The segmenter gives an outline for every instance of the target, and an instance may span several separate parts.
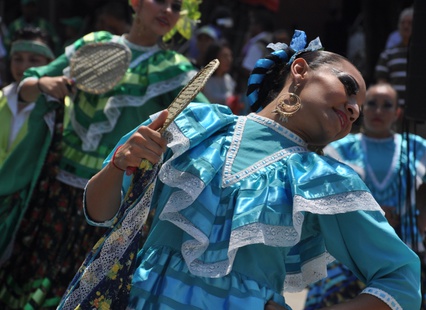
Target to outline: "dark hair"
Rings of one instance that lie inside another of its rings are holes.
[[[222,42],[214,42],[210,44],[205,53],[202,64],[203,66],[207,65],[210,61],[218,57],[218,55],[222,49],[226,47],[230,48],[229,44],[225,41],[220,41]]]
[[[123,1],[111,0],[113,1],[109,1],[103,5],[99,8],[97,13],[100,15],[101,14],[105,14],[111,16],[128,23],[131,23],[132,16],[132,12],[131,7],[125,3],[121,2]]]
[[[25,27],[18,29],[15,33],[13,39],[12,37],[12,42],[14,42],[18,40],[40,40],[47,45],[53,50],[54,46],[53,40],[49,34],[40,28],[31,26],[25,26]]]
[[[284,86],[286,80],[290,70],[290,66],[287,65],[287,60],[285,61],[278,57],[271,55],[269,55],[264,58],[273,60],[275,63],[270,70],[267,71],[263,80],[259,88],[258,101],[256,106],[252,106],[252,111],[257,111],[261,105],[261,107],[266,107],[281,91]],[[315,69],[324,65],[325,64],[330,64],[340,62],[343,60],[348,61],[346,58],[338,54],[326,51],[310,51],[299,54],[296,58],[303,58],[308,64],[311,69]]]

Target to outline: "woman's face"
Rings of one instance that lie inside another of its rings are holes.
[[[226,46],[225,46],[223,47],[222,47],[217,56],[218,59],[220,63],[217,72],[218,75],[222,75],[229,72],[230,71],[232,66],[233,58],[232,52],[230,48]]]
[[[179,19],[182,5],[182,0],[140,0],[139,8],[136,12],[139,17],[140,23],[139,27],[141,36],[152,36],[159,37],[163,36],[171,30],[176,24]]]
[[[25,70],[31,67],[37,67],[46,65],[51,61],[47,57],[37,54],[33,52],[29,52],[19,51],[21,52],[16,52],[11,55],[11,60],[10,67],[13,78],[16,81],[20,81],[22,78]]]
[[[297,92],[301,100],[302,105],[299,111],[294,114],[289,120],[287,127],[296,133],[309,144],[313,145],[322,146],[346,136],[350,132],[353,123],[359,116],[360,107],[365,98],[365,94],[366,88],[364,80],[359,72],[353,65],[343,59],[341,62],[324,65],[314,70],[308,68],[305,74],[298,76],[301,86],[301,90]],[[292,66],[302,65],[307,65],[303,59],[296,59]]]
[[[370,88],[367,92],[366,99],[363,105],[363,128],[366,135],[377,138],[382,138],[389,137],[392,133],[392,127],[398,116],[397,95],[396,91],[386,84],[380,85],[380,84]]]

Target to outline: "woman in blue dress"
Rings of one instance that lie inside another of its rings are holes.
[[[318,38],[306,45],[306,34],[297,30],[289,47],[284,44],[270,45],[275,51],[265,59],[260,59],[250,78],[248,91],[254,113],[247,116],[234,116],[226,106],[193,103],[178,116],[163,136],[155,130],[162,126],[168,112],[162,111],[122,138],[105,162],[104,168],[88,182],[85,194],[85,211],[89,222],[95,225],[120,226],[102,240],[86,262],[83,272],[77,275],[61,302],[60,309],[74,309],[85,302],[92,306],[138,309],[289,309],[282,292],[302,291],[308,284],[326,276],[326,265],[335,258],[345,263],[368,287],[353,300],[332,309],[417,309],[420,305],[418,256],[402,242],[384,216],[382,210],[356,172],[338,161],[310,151],[347,135],[359,114],[359,107],[365,98],[365,84],[359,71],[346,59],[333,53],[323,51]],[[151,172],[160,167],[155,179],[143,188],[132,207],[123,212],[128,196],[128,190],[135,190],[131,175],[125,173],[126,167],[138,167],[145,158],[154,165]],[[137,231],[153,209],[155,213],[149,234],[142,248],[127,251]],[[101,285],[102,280],[118,281],[120,294],[111,295],[112,286]],[[120,271],[127,270],[133,256],[137,255],[130,282]],[[128,261],[121,260],[123,253],[128,254]],[[124,285],[129,296],[122,297]]]
[[[426,210],[423,202],[415,197],[425,192],[422,185],[426,179],[426,140],[414,134],[396,134],[393,129],[400,113],[397,102],[397,91],[388,83],[379,83],[369,87],[363,107],[363,116],[362,129],[360,133],[352,134],[330,144],[324,149],[324,153],[349,165],[360,175],[383,210],[388,221],[402,240],[421,257],[424,257],[424,246],[422,241],[424,237]],[[328,277],[311,286],[307,298],[305,310],[318,309],[334,303],[338,300],[349,299],[358,294],[365,286],[351,271],[340,263],[335,262],[328,267]],[[424,275],[421,280],[424,286]],[[421,309],[426,309],[424,303]]]

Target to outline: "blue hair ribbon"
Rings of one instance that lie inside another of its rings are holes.
[[[259,112],[262,108],[258,103],[258,97],[259,89],[267,71],[273,67],[277,63],[281,63],[285,62],[288,67],[302,52],[315,51],[324,49],[318,37],[310,42],[306,48],[307,37],[304,31],[299,30],[295,30],[289,47],[286,43],[270,43],[267,47],[275,50],[266,58],[262,58],[257,61],[248,80],[247,96],[253,111]]]

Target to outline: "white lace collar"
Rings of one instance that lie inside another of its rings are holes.
[[[307,148],[308,144],[301,138],[297,135],[285,127],[274,121],[268,118],[264,117],[261,116],[254,113],[250,113],[247,117],[252,120],[256,122],[264,125],[272,129],[278,133],[302,147]]]
[[[222,184],[223,188],[231,185],[247,177],[269,165],[282,159],[294,153],[307,152],[307,144],[299,137],[288,129],[273,121],[267,118],[262,117],[253,113],[245,117],[239,117],[237,121],[236,128],[232,138],[231,144],[227,153],[223,171]],[[234,162],[237,156],[247,119],[250,119],[270,128],[291,141],[298,145],[286,148],[285,148],[271,154],[254,163],[248,167],[240,171],[234,172],[232,170]]]

